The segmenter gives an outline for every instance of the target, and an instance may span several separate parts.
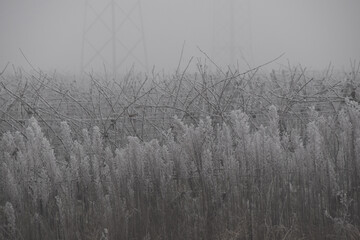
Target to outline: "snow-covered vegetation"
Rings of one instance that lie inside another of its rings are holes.
[[[200,121],[197,126],[188,126],[175,119],[173,128],[164,134],[162,141],[141,142],[138,138],[130,137],[127,144],[113,151],[105,145],[97,126],[89,132],[83,129],[81,140],[74,140],[66,122],[61,123],[62,155],[57,157],[35,118],[30,119],[24,136],[17,132],[4,134],[1,143],[0,219],[0,235],[2,239],[302,239],[321,239],[324,233],[328,239],[358,239],[359,235],[360,195],[359,187],[360,147],[360,108],[357,103],[349,101],[336,118],[320,117],[314,109],[310,110],[311,120],[307,125],[306,139],[301,138],[297,131],[280,135],[277,109],[272,105],[269,110],[269,125],[250,132],[248,116],[239,110],[231,112],[228,123],[214,126],[209,118]]]
[[[171,81],[155,82],[140,81],[137,85],[115,85],[109,86],[109,82],[101,83],[92,78],[88,100],[75,93],[74,87],[51,82],[47,76],[30,81],[19,80],[15,85],[6,84],[3,77],[1,93],[6,106],[1,109],[0,176],[0,239],[208,239],[360,239],[360,108],[356,93],[344,95],[337,81],[322,82],[306,75],[305,70],[270,74],[270,78],[262,78],[250,71],[247,76],[235,73],[216,78],[199,68],[200,75],[175,74]],[[130,125],[135,117],[142,120],[140,125],[131,124],[133,131],[126,132],[117,122],[126,117]],[[155,119],[147,118],[145,109],[151,107],[164,111]],[[52,104],[48,97],[56,94],[62,96],[58,105]],[[67,101],[79,108],[65,108],[60,104]],[[145,135],[150,126],[157,130],[155,135]],[[123,92],[114,100],[115,87]],[[117,132],[128,136],[120,141]],[[20,116],[17,109],[30,111]],[[320,110],[319,101],[327,102]],[[330,101],[336,97],[342,104]],[[56,121],[48,121],[50,115]]]

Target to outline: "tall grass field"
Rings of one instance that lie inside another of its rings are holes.
[[[359,68],[353,66],[348,73],[335,74],[330,69],[316,74],[298,66],[265,73],[255,69],[243,73],[236,71],[210,72],[203,66],[198,66],[198,72],[189,75],[185,70],[169,75],[154,73],[146,75],[128,74],[117,80],[91,75],[81,81],[47,74],[39,71],[29,73],[17,70],[11,75],[1,75],[0,85],[0,239],[18,240],[59,239],[109,240],[114,239],[155,240],[177,239],[252,240],[333,239],[360,240],[360,118],[359,91],[360,81]]]

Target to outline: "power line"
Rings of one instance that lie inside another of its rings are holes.
[[[253,60],[253,56],[251,38],[252,33],[251,28],[251,5],[249,0],[213,0],[213,52],[212,57],[220,66],[243,67],[247,68],[252,65]]]
[[[141,70],[148,71],[148,65],[147,52],[140,0],[135,1],[123,0],[110,0],[102,1],[86,0],[85,5],[81,60],[81,74],[91,71],[98,71],[103,68],[111,70],[112,77],[115,78],[118,73],[129,69],[134,66],[139,67]]]

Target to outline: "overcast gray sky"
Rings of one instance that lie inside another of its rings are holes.
[[[285,56],[277,63],[285,63],[289,60],[292,65],[300,64],[312,69],[324,69],[331,61],[334,66],[339,68],[348,67],[350,59],[360,60],[360,0],[251,0],[251,37],[253,57],[252,65],[261,64],[285,52]],[[84,0],[0,0],[0,70],[8,61],[18,66],[28,67],[19,50],[20,47],[33,65],[47,71],[55,69],[60,72],[77,74],[80,70],[82,38],[84,18]],[[183,59],[184,66],[191,56],[205,58],[197,47],[211,55],[213,44],[213,22],[214,12],[212,6],[213,0],[148,0],[142,2],[142,9],[150,69],[154,64],[157,69],[172,71],[177,67],[183,43],[186,41]],[[123,0],[118,0],[120,5]]]

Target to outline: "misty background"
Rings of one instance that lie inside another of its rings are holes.
[[[285,52],[283,57],[272,64],[272,68],[279,68],[282,64],[287,65],[295,65],[300,64],[311,69],[325,69],[330,63],[338,69],[347,69],[351,60],[360,60],[360,0],[354,0],[256,0],[252,0],[249,24],[251,28],[250,35],[252,56],[251,65],[256,66],[275,58]],[[34,66],[44,71],[56,71],[66,74],[78,74],[80,71],[83,34],[85,0],[29,0],[0,0],[0,70],[9,62],[17,67],[30,68],[19,50],[20,48]],[[170,73],[176,69],[180,58],[183,44],[185,43],[182,61],[183,69],[190,58],[194,56],[194,65],[200,60],[206,58],[199,48],[210,56],[213,49],[214,29],[213,23],[217,13],[214,9],[213,0],[149,0],[141,2],[149,68],[156,68]],[[117,0],[120,5],[122,0]]]

